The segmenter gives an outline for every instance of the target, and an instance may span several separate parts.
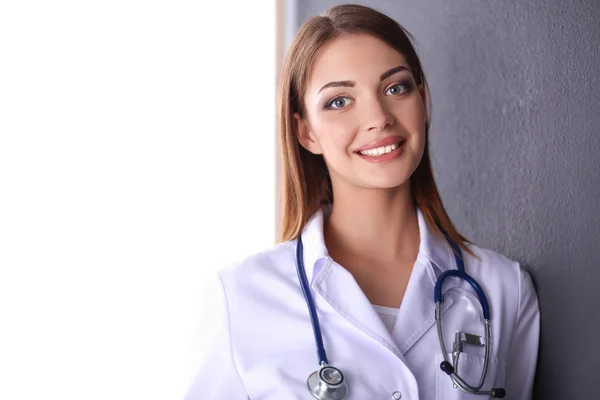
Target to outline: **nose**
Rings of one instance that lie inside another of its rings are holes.
[[[364,127],[366,131],[377,130],[383,130],[390,126],[395,122],[395,118],[388,108],[386,104],[382,103],[382,101],[378,99],[372,99],[365,108],[364,119],[365,123]]]

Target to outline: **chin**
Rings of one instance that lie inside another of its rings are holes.
[[[393,177],[386,178],[382,177],[378,179],[372,179],[366,182],[365,188],[378,189],[397,189],[401,188],[410,183],[410,177],[405,178],[400,180],[397,176]]]

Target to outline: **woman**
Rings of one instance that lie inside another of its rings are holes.
[[[280,125],[284,175],[282,243],[220,271],[218,283],[223,319],[219,339],[208,356],[187,398],[194,399],[368,399],[479,399],[495,397],[530,399],[538,349],[539,315],[537,299],[530,277],[512,260],[472,244],[457,232],[443,207],[434,182],[427,147],[428,128],[427,83],[418,57],[405,30],[387,16],[365,7],[345,5],[331,8],[322,16],[312,18],[301,27],[285,59],[280,88]],[[456,271],[461,263],[468,274],[480,284],[489,304],[489,338],[486,333],[479,294],[466,279],[446,278],[439,313],[442,342],[439,337],[433,296],[436,282],[446,271]],[[308,309],[314,303],[314,321]],[[323,349],[315,350],[322,339]]]

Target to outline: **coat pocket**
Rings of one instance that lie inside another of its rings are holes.
[[[489,396],[474,394],[465,392],[458,387],[455,388],[451,378],[438,367],[444,359],[442,354],[438,353],[436,357],[436,400],[481,400],[490,399]],[[482,373],[485,358],[464,353],[463,352],[460,356],[458,366],[458,375],[470,385],[474,386],[478,384]],[[490,357],[488,364],[488,368],[486,377],[482,390],[488,390],[492,388],[503,388],[505,383],[506,369],[506,364],[504,360],[494,357]],[[448,354],[448,359],[452,361],[452,354]],[[510,393],[507,393],[506,398],[510,398]]]

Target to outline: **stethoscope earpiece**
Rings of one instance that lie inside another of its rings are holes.
[[[454,367],[447,361],[443,361],[440,366],[441,370],[447,374],[450,375],[454,373]]]
[[[321,368],[310,375],[307,381],[308,388],[311,393],[316,399],[323,400],[343,400],[348,391],[348,386],[341,371],[337,368],[324,364]]]

